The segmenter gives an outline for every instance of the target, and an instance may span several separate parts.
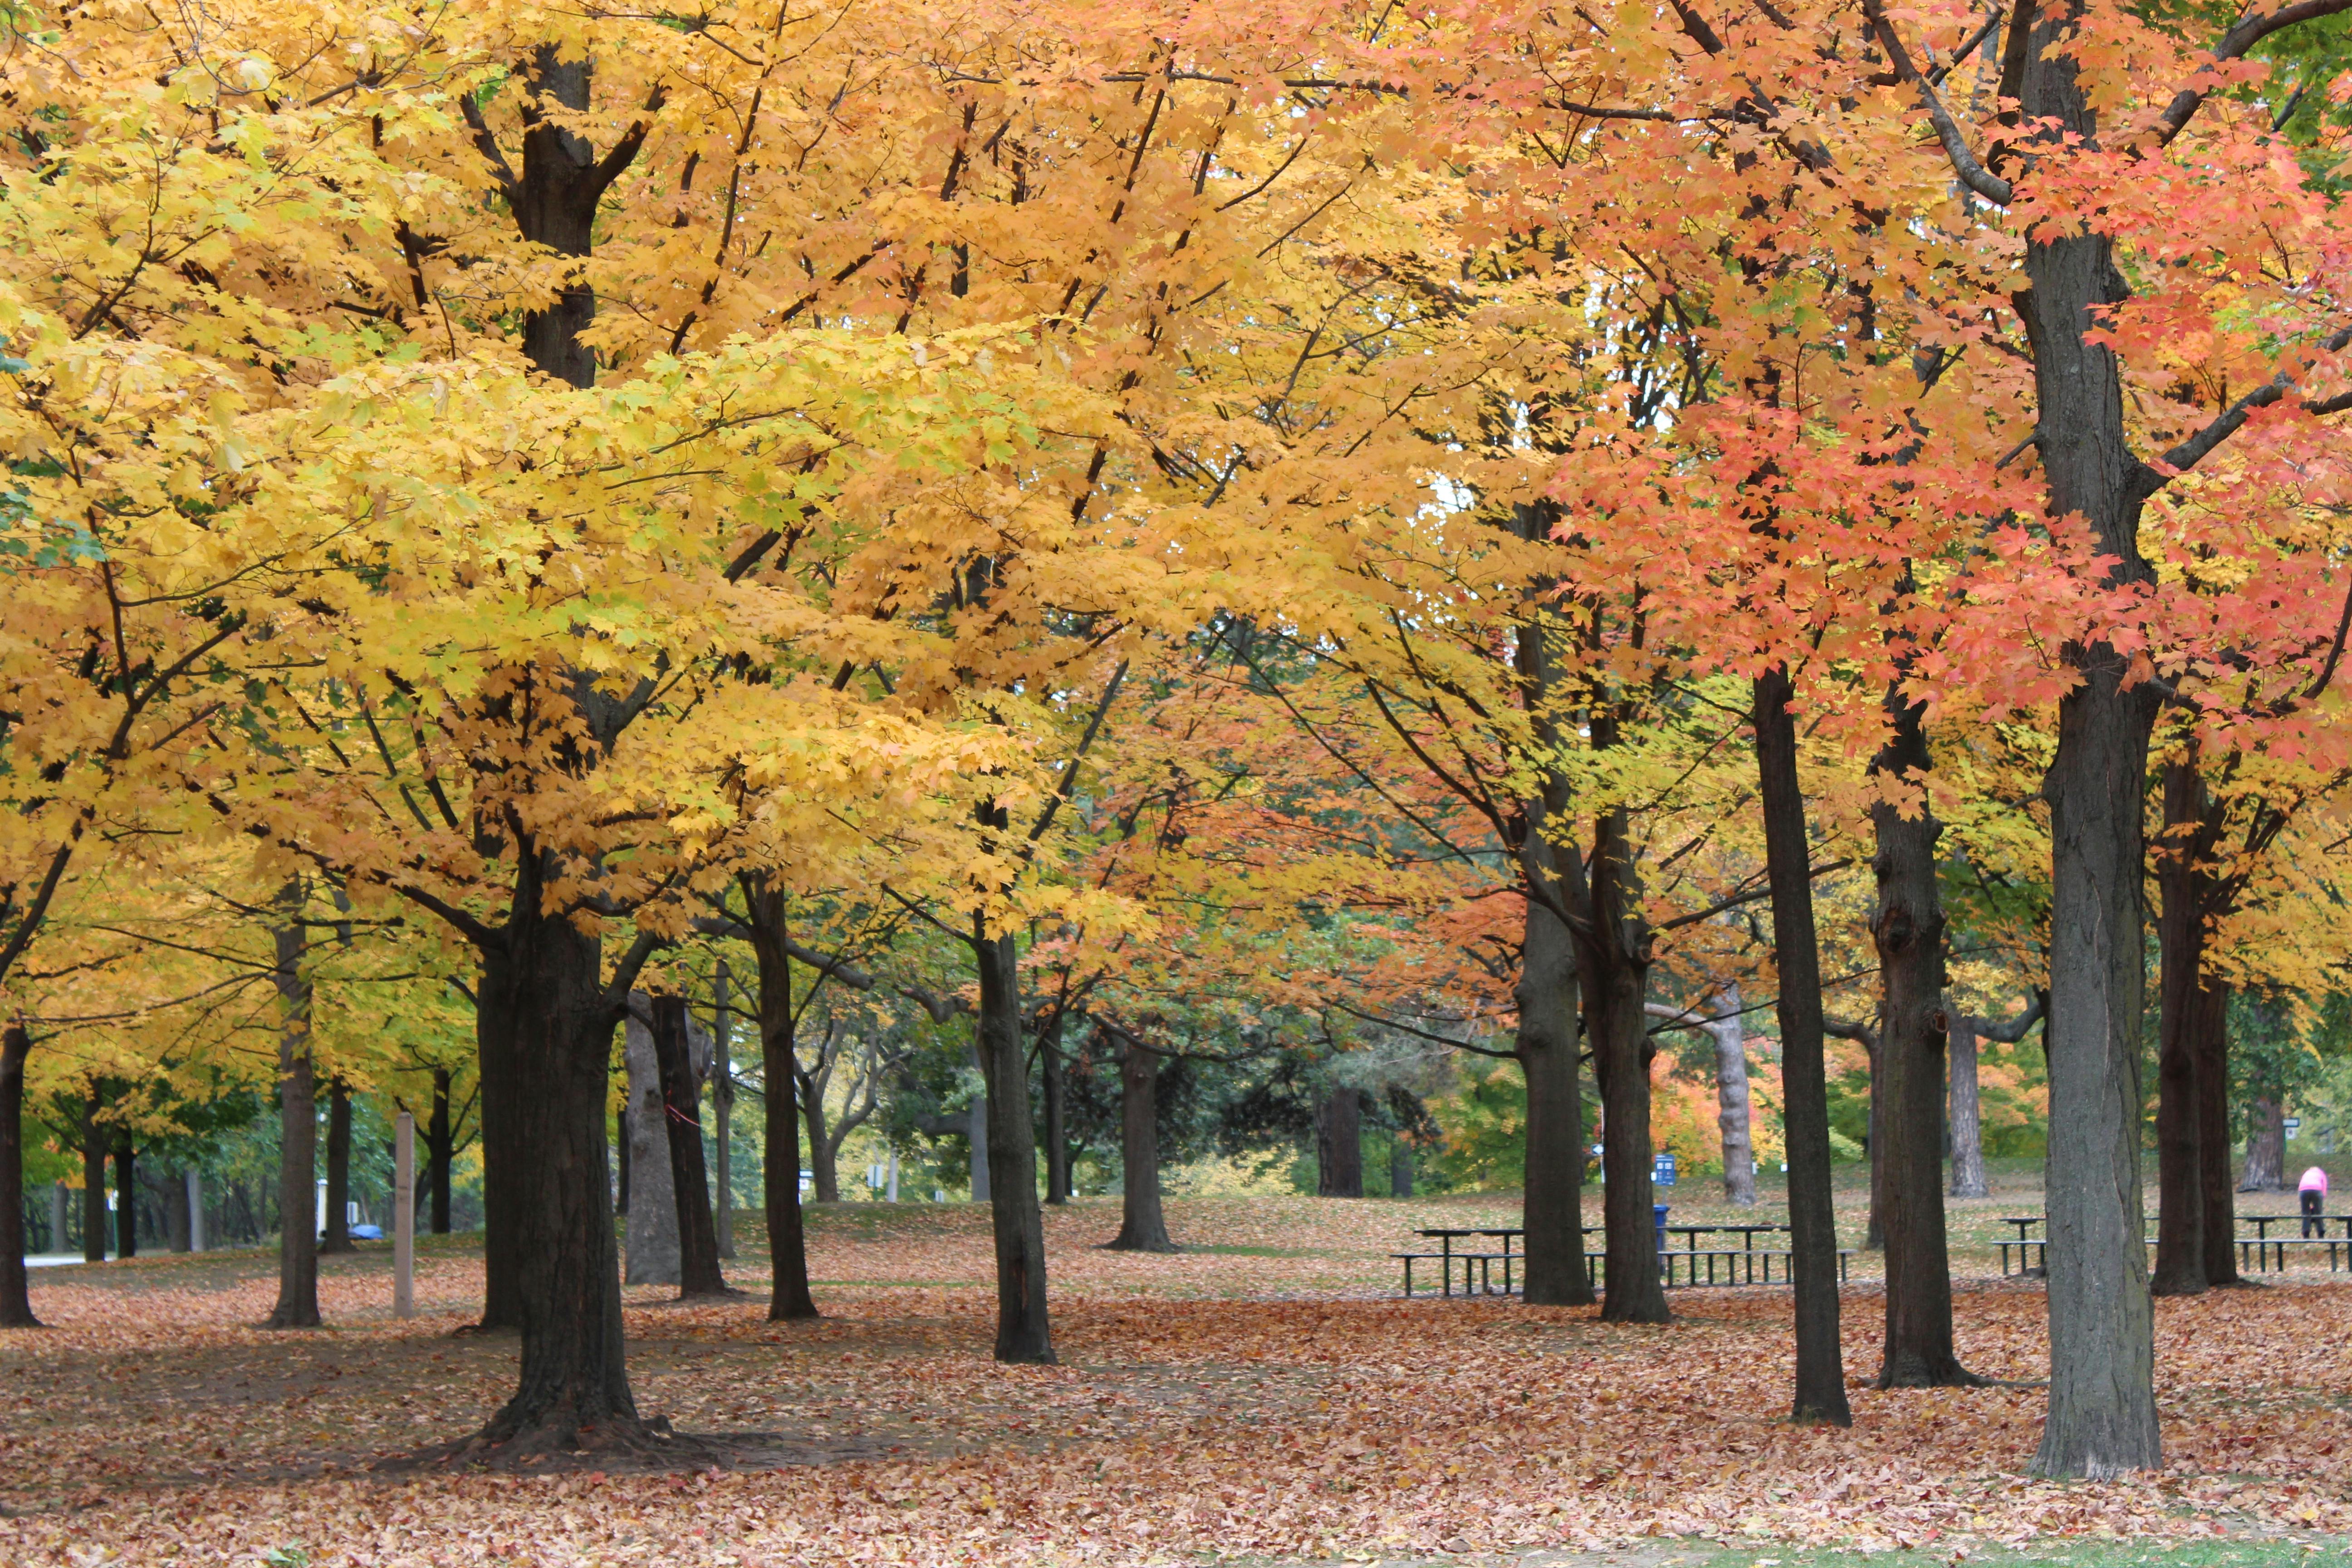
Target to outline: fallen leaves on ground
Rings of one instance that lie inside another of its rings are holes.
[[[962,1208],[826,1217],[811,1260],[819,1278],[902,1280],[821,1289],[828,1318],[812,1325],[767,1324],[760,1300],[681,1307],[632,1292],[632,1377],[641,1406],[688,1432],[774,1431],[796,1449],[876,1455],[836,1464],[726,1474],[365,1477],[362,1465],[469,1429],[502,1400],[512,1374],[512,1340],[450,1336],[478,1292],[478,1260],[434,1258],[421,1292],[434,1316],[398,1325],[382,1316],[382,1260],[344,1260],[321,1284],[333,1331],[291,1335],[252,1329],[272,1297],[268,1258],[163,1259],[36,1287],[52,1331],[0,1334],[0,1562],[352,1563],[1130,1563],[1196,1553],[1282,1557],[1482,1552],[1621,1542],[1647,1534],[1941,1548],[2055,1534],[2189,1535],[2245,1529],[2352,1531],[2351,1289],[2318,1278],[2157,1304],[2168,1469],[2144,1478],[2063,1487],[2025,1479],[2044,1404],[2040,1389],[1869,1391],[1883,1300],[1868,1287],[1847,1291],[1843,1323],[1856,1421],[1849,1432],[1788,1426],[1789,1299],[1782,1290],[1676,1292],[1677,1322],[1655,1329],[1601,1325],[1591,1311],[1374,1296],[1354,1278],[1399,1240],[1402,1207],[1297,1199],[1176,1205],[1179,1226],[1235,1250],[1139,1259],[1076,1247],[1106,1211],[1055,1217],[1055,1368],[1000,1368],[988,1360],[992,1310],[984,1217]],[[1963,1360],[1999,1378],[2042,1375],[2044,1302],[2036,1288],[1963,1286],[1957,1302]]]

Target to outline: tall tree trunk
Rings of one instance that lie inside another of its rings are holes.
[[[976,916],[973,943],[978,969],[980,1001],[977,1033],[987,1092],[988,1159],[999,1298],[995,1360],[1006,1363],[1055,1363],[1047,1311],[1046,1273],[1024,1039],[1022,1028],[1017,952],[1013,936],[990,937]]]
[[[2209,1287],[2240,1283],[2234,1237],[2233,1152],[2229,1131],[2228,982],[2209,974],[2202,993],[2200,1017],[2198,1069],[2200,1185],[2202,1189],[2205,1275]]]
[[[189,1224],[189,1251],[202,1252],[207,1249],[205,1199],[201,1173],[197,1167],[192,1166],[184,1172],[184,1191],[183,1200]]]
[[[2047,1193],[2051,1384],[2045,1429],[2032,1468],[2042,1477],[2107,1477],[2162,1462],[2153,1384],[2153,1317],[2147,1282],[2139,1150],[2144,783],[2157,695],[2145,682],[2126,689],[2127,657],[2105,642],[2066,649],[2083,681],[2061,700],[2055,752],[2045,781],[2053,838]],[[2028,289],[2019,299],[2035,365],[2036,435],[2051,516],[2081,516],[2111,566],[2105,585],[2122,587],[2149,578],[2137,542],[2147,470],[2130,458],[2118,364],[2111,347],[2086,337],[2127,294],[2105,234],[2072,221],[2042,226],[2023,247]],[[2035,13],[2021,48],[2022,114],[2095,147],[2100,129],[2074,53],[2087,0],[2056,0]]]
[[[1670,1316],[1662,1287],[1655,1226],[1650,1071],[1656,1047],[1649,1032],[1645,1007],[1650,940],[1639,921],[1641,897],[1623,811],[1612,811],[1601,816],[1591,866],[1593,934],[1580,954],[1579,970],[1586,1022],[1602,1108],[1604,1268],[1603,1321],[1624,1322],[1665,1322]]]
[[[2155,878],[2159,893],[2160,1013],[2156,1129],[2159,1187],[2157,1255],[2151,1289],[2155,1295],[2192,1295],[2207,1289],[2203,1226],[2207,1195],[2201,1170],[2200,1054],[2203,994],[2203,912],[2199,897],[2206,794],[2193,739],[2162,767],[2163,837],[2154,848]]]
[[[136,1177],[136,1148],[129,1126],[116,1127],[112,1151],[114,1173],[116,1247],[119,1260],[136,1257],[137,1247],[138,1192]]]
[[[1072,1193],[1066,1120],[1066,1066],[1061,1047],[1064,1016],[1057,1008],[1041,1038],[1041,1059],[1044,1085],[1045,1132],[1046,1162],[1046,1204],[1066,1205]]]
[[[836,1204],[840,1202],[835,1145],[828,1132],[824,1091],[830,1077],[821,1082],[814,1075],[801,1075],[799,1079],[799,1098],[806,1123],[809,1143],[813,1201],[824,1204]]]
[[[1727,1202],[1738,1206],[1754,1206],[1758,1201],[1752,1127],[1752,1099],[1746,1053],[1746,1028],[1741,991],[1737,981],[1717,985],[1709,999],[1710,1016],[1704,1026],[1716,1052],[1718,1098],[1718,1124],[1723,1157],[1723,1179]]]
[[[1338,1085],[1329,1089],[1318,1110],[1318,1195],[1348,1198],[1362,1198],[1361,1125],[1360,1091],[1350,1086]]]
[[[604,979],[601,938],[581,931],[564,912],[545,912],[542,888],[555,866],[530,853],[502,934],[504,996],[480,1000],[511,1021],[514,1079],[531,1092],[517,1096],[505,1121],[515,1143],[507,1152],[517,1247],[529,1265],[519,1270],[521,1342],[518,1391],[480,1435],[510,1455],[631,1443],[644,1433],[625,1370],[617,1244],[611,1218],[611,1169],[606,1131],[614,1031],[622,1013]]]
[[[50,1233],[48,1251],[54,1254],[62,1254],[69,1250],[69,1190],[63,1181],[51,1183],[49,1193],[49,1224]]]
[[[327,1212],[319,1249],[321,1254],[353,1252],[349,1222],[352,1107],[348,1088],[340,1077],[330,1079],[327,1158]]]
[[[315,1226],[316,1094],[310,1044],[310,985],[301,970],[306,930],[295,920],[275,931],[274,984],[278,997],[280,1133],[278,1295],[267,1326],[273,1328],[319,1327],[321,1321],[317,1299],[317,1234]],[[289,887],[283,898],[293,913],[299,916],[299,887]]]
[[[1595,1300],[1582,1233],[1581,1181],[1585,1157],[1585,1134],[1579,1071],[1580,983],[1575,940],[1556,914],[1534,897],[1525,900],[1521,970],[1515,992],[1518,1016],[1516,1054],[1527,1082],[1528,1111],[1523,1173],[1524,1300],[1534,1305],[1589,1305]],[[1555,847],[1542,838],[1544,818],[1538,815],[1530,829],[1529,855],[1558,887]],[[1565,802],[1565,785],[1555,793]]]
[[[84,1261],[95,1264],[106,1261],[110,1213],[106,1200],[106,1162],[110,1141],[98,1116],[104,1108],[99,1087],[94,1083],[83,1101],[80,1131],[83,1170],[82,1209],[82,1244]]]
[[[433,1074],[434,1089],[433,1109],[427,1126],[428,1171],[427,1175],[430,1196],[430,1231],[437,1235],[449,1235],[451,1228],[451,1180],[454,1159],[454,1133],[451,1122],[451,1076],[447,1068],[436,1068]]]
[[[1515,1052],[1526,1079],[1528,1109],[1523,1171],[1524,1300],[1532,1305],[1590,1305],[1595,1299],[1582,1232],[1581,1184],[1587,1140],[1579,1068],[1580,985],[1577,940],[1559,913],[1578,898],[1584,879],[1562,878],[1561,860],[1576,857],[1574,844],[1553,842],[1553,824],[1572,827],[1570,782],[1556,764],[1556,756],[1538,758],[1540,790],[1520,804],[1524,825],[1520,853],[1525,903],[1521,971],[1515,995],[1519,1019]],[[1514,660],[1533,734],[1540,745],[1556,749],[1562,744],[1559,679],[1550,640],[1561,629],[1547,607],[1547,584],[1532,595],[1515,637]],[[1561,518],[1558,504],[1549,501],[1515,506],[1512,531],[1529,542],[1548,540]]]
[[[1981,1137],[1978,1037],[1974,1019],[1955,1004],[1948,1007],[1949,1100],[1948,1122],[1951,1145],[1950,1196],[1980,1199],[1988,1194]]]
[[[12,1018],[0,1027],[0,1327],[40,1327],[30,1305],[25,1257],[27,1249],[25,1223],[23,1110],[26,1066],[31,1047],[30,1034],[21,1019]],[[63,1250],[63,1235],[52,1236],[49,1251]]]
[[[698,1092],[693,1071],[687,999],[681,995],[665,994],[653,998],[651,1036],[658,1061],[666,1117],[667,1151],[680,1243],[680,1296],[684,1298],[730,1294],[720,1269],[702,1143]]]
[[[1754,723],[1780,988],[1777,1013],[1781,1033],[1784,1113],[1795,1308],[1795,1373],[1791,1416],[1799,1421],[1852,1425],[1842,1364],[1837,1246],[1832,1199],[1819,956],[1811,891],[1811,853],[1798,761],[1791,684],[1785,666],[1773,666],[1754,681]]]
[[[1159,1057],[1133,1035],[1124,1035],[1121,1062],[1123,1200],[1123,1224],[1116,1237],[1107,1245],[1110,1249],[1172,1253],[1181,1250],[1169,1236],[1162,1211],[1157,1133],[1157,1086],[1160,1066]]]
[[[772,1291],[767,1320],[778,1321],[814,1319],[820,1315],[810,1289],[799,1187],[799,1119],[796,1113],[797,1065],[790,962],[785,948],[785,894],[764,879],[747,875],[742,880],[757,964],[765,1142],[761,1164],[764,1218],[771,1255]]]
[[[1975,1385],[1983,1381],[1964,1371],[1956,1356],[1942,1175],[1945,1019],[1945,926],[1937,877],[1936,847],[1941,829],[1925,789],[1932,764],[1920,708],[1890,684],[1886,704],[1892,728],[1872,771],[1918,784],[1922,793],[1916,814],[1908,815],[1883,799],[1872,805],[1877,904],[1871,923],[1883,984],[1878,1071],[1872,1096],[1878,1127],[1872,1154],[1885,1235],[1885,1319],[1880,1388]]]
[[[1412,1142],[1401,1128],[1391,1137],[1389,1163],[1390,1194],[1391,1198],[1409,1198],[1414,1195],[1414,1161]]]
[[[724,961],[717,963],[713,1015],[713,1060],[711,1079],[714,1122],[715,1184],[714,1233],[718,1257],[729,1260],[735,1257],[732,1220],[732,1112],[734,1099],[730,1049],[731,1029],[730,973]]]
[[[183,1171],[164,1173],[157,1185],[156,1195],[165,1215],[164,1234],[167,1250],[175,1254],[185,1254],[194,1250],[188,1177],[192,1173]]]
[[[2236,1190],[2242,1192],[2276,1192],[2284,1190],[2284,1135],[2283,1105],[2275,1096],[2256,1095],[2252,1101],[2250,1131],[2243,1173]]]
[[[625,1112],[620,1127],[627,1152],[626,1237],[623,1279],[625,1285],[677,1285],[681,1283],[681,1203],[673,1183],[664,1068],[652,1022],[653,998],[641,991],[632,994],[625,1025]]]

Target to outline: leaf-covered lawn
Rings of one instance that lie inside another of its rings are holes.
[[[307,1335],[254,1330],[273,1295],[267,1257],[215,1254],[44,1273],[35,1300],[53,1329],[0,1336],[0,1563],[89,1564],[100,1551],[136,1562],[681,1563],[1143,1562],[1219,1554],[1259,1561],[1570,1550],[1686,1537],[1694,1563],[1831,1546],[1953,1552],[2062,1535],[2265,1539],[2282,1552],[2352,1529],[2352,1288],[2318,1276],[2157,1306],[2168,1469],[2161,1476],[2063,1488],[2025,1480],[2043,1396],[2034,1389],[1872,1392],[1880,1299],[1868,1285],[1849,1289],[1844,1321],[1857,1423],[1850,1432],[1793,1429],[1780,1422],[1790,1373],[1785,1292],[1676,1292],[1677,1322],[1664,1328],[1603,1327],[1591,1313],[1492,1301],[1397,1301],[1382,1253],[1431,1205],[1251,1198],[1172,1205],[1176,1230],[1217,1251],[1153,1258],[1093,1251],[1116,1215],[1096,1204],[1051,1221],[1058,1368],[1001,1369],[988,1359],[992,1307],[984,1215],[965,1208],[846,1209],[818,1217],[811,1261],[823,1288],[824,1322],[768,1325],[761,1299],[685,1309],[632,1291],[632,1371],[639,1405],[688,1433],[760,1433],[742,1471],[701,1474],[369,1475],[367,1464],[468,1431],[506,1395],[514,1342],[453,1334],[478,1298],[479,1260],[456,1249],[427,1258],[418,1321],[390,1322],[383,1255],[330,1261],[321,1302],[338,1329]],[[1984,1374],[2041,1377],[2043,1304],[2035,1287],[1964,1285],[1958,1301],[1964,1359]]]

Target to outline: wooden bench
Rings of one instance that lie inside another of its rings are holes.
[[[1665,1289],[1790,1284],[1793,1254],[1790,1251],[1746,1248],[1699,1250],[1669,1248],[1655,1255]],[[1455,1294],[1458,1272],[1459,1293],[1468,1296],[1510,1296],[1519,1294],[1525,1254],[1516,1252],[1397,1252],[1387,1255],[1404,1265],[1404,1295],[1415,1295],[1414,1263],[1437,1263],[1442,1270],[1441,1293],[1449,1298]],[[1587,1251],[1588,1268],[1596,1289],[1605,1289],[1606,1253]],[[1848,1281],[1853,1249],[1841,1248],[1837,1253],[1839,1281]],[[1495,1277],[1500,1264],[1499,1287]]]
[[[1791,1270],[1793,1255],[1791,1251],[1745,1248],[1707,1250],[1671,1249],[1660,1254],[1667,1289],[1782,1283],[1792,1283]],[[1849,1279],[1849,1262],[1853,1250],[1838,1249],[1838,1278],[1842,1283]],[[1705,1266],[1705,1279],[1699,1278],[1702,1261]],[[1780,1279],[1774,1279],[1776,1259]]]
[[[2016,1252],[2015,1272],[2023,1275],[2038,1269],[2046,1275],[2046,1241],[2036,1239],[1996,1240],[2001,1259],[2001,1273],[2005,1278],[2011,1273],[2011,1248]]]
[[[1524,1261],[1521,1254],[1507,1252],[1461,1252],[1447,1250],[1439,1252],[1400,1252],[1388,1255],[1404,1264],[1404,1294],[1409,1298],[1414,1294],[1413,1269],[1414,1262],[1434,1262],[1440,1265],[1444,1296],[1454,1295],[1455,1265],[1460,1265],[1461,1293],[1467,1295],[1511,1295],[1517,1292],[1513,1278],[1514,1265]],[[1499,1291],[1493,1287],[1494,1266],[1497,1263],[1501,1264],[1502,1286]]]

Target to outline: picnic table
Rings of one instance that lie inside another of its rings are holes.
[[[2255,1237],[2234,1237],[2241,1267],[2258,1272],[2285,1270],[2288,1247],[2326,1247],[2331,1272],[2352,1265],[2352,1214],[2311,1216],[2291,1214],[2239,1215],[2240,1222],[2252,1225],[2256,1232]],[[2017,1270],[2021,1272],[2037,1265],[2046,1269],[2046,1238],[2030,1237],[2027,1232],[2046,1223],[2043,1215],[2000,1216],[2000,1222],[2017,1227],[2016,1239],[1997,1241],[2004,1277],[2011,1273],[2011,1248],[2015,1249]],[[2302,1226],[2307,1217],[2319,1220],[2321,1236],[2271,1238],[2267,1230],[2272,1224]],[[2343,1237],[2327,1236],[2326,1226],[2337,1223],[2344,1225]]]
[[[1757,1247],[1756,1237],[1790,1230],[1786,1224],[1727,1224],[1661,1226],[1658,1268],[1667,1288],[1789,1282],[1790,1254],[1786,1250]],[[1404,1295],[1414,1294],[1413,1266],[1417,1261],[1440,1264],[1442,1294],[1453,1296],[1457,1279],[1464,1295],[1510,1295],[1518,1292],[1514,1272],[1524,1272],[1523,1227],[1431,1227],[1416,1230],[1415,1236],[1440,1243],[1439,1252],[1403,1252],[1390,1255],[1404,1263]],[[1738,1235],[1739,1247],[1700,1247],[1700,1236]],[[1598,1283],[1606,1263],[1605,1252],[1586,1250]],[[1499,1242],[1499,1246],[1456,1251],[1455,1243],[1480,1238]],[[1846,1279],[1852,1249],[1838,1250],[1839,1279]],[[1685,1245],[1678,1249],[1664,1242],[1669,1235],[1684,1236]],[[1603,1227],[1585,1225],[1580,1233],[1591,1237]],[[1775,1261],[1780,1265],[1779,1280],[1773,1279]],[[1498,1265],[1501,1280],[1498,1289],[1495,1279]]]

